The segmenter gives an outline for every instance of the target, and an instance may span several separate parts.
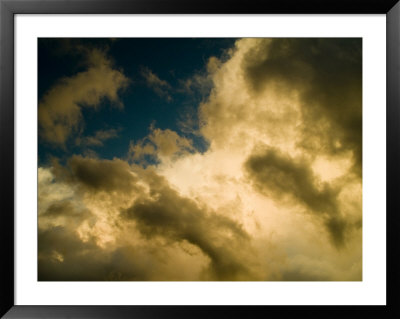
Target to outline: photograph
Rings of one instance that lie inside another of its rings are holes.
[[[363,39],[350,37],[262,38],[50,38],[38,37],[37,42],[37,130],[38,134],[37,177],[37,281],[48,281],[351,281],[363,281],[363,209],[362,205],[363,111]]]

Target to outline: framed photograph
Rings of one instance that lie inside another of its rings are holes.
[[[0,166],[3,255],[1,261],[1,314],[6,318],[75,318],[230,317],[238,313],[242,316],[353,317],[371,314],[382,319],[400,316],[397,304],[398,263],[395,244],[399,241],[396,193],[398,153],[400,5],[395,1],[286,1],[213,3],[205,1],[15,1],[1,1]]]

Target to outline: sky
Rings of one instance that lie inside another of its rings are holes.
[[[129,38],[97,39],[39,38],[38,47],[38,281],[362,281],[362,40],[358,38]]]

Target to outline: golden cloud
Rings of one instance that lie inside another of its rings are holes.
[[[177,156],[181,156],[186,153],[190,152],[194,150],[191,140],[177,134],[176,132],[169,129],[162,130],[151,126],[150,129],[150,134],[143,139],[135,143],[132,141],[129,148],[129,153],[134,161],[142,161],[146,156],[150,156],[155,159],[172,159]]]

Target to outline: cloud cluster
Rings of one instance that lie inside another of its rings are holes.
[[[290,203],[294,210],[300,205],[305,211],[325,226],[335,246],[339,248],[345,245],[347,231],[352,228],[343,211],[344,204],[339,193],[349,185],[361,185],[362,151],[361,39],[243,39],[236,42],[236,47],[227,63],[219,64],[214,74],[214,86],[208,100],[200,105],[201,133],[210,140],[212,149],[216,152],[222,149],[241,150],[241,162],[249,180],[256,190],[278,203]]]
[[[70,77],[66,77],[61,79],[52,87],[47,91],[39,103],[38,117],[39,119],[39,133],[41,138],[45,141],[53,145],[61,147],[65,146],[66,141],[73,132],[77,131],[82,120],[82,108],[86,107],[97,108],[106,99],[116,106],[122,106],[118,96],[119,91],[127,86],[129,82],[128,78],[119,70],[113,68],[111,60],[107,58],[104,52],[98,49],[87,50],[87,70]]]
[[[281,91],[296,91],[301,105],[302,129],[303,136],[299,143],[302,147],[312,152],[327,152],[331,155],[338,154],[351,150],[354,161],[354,170],[361,176],[362,156],[362,54],[361,39],[341,38],[339,39],[282,39],[262,42],[255,48],[250,49],[243,61],[243,74],[253,94],[260,94],[271,87],[275,87]]]
[[[122,214],[126,218],[135,221],[138,230],[148,238],[160,236],[168,240],[180,242],[185,241],[199,248],[210,260],[209,279],[226,280],[237,280],[243,278],[251,278],[251,273],[244,261],[246,254],[250,248],[249,243],[250,237],[238,223],[227,217],[208,210],[205,206],[200,206],[193,200],[181,196],[174,190],[169,187],[166,181],[157,176],[153,176],[154,180],[151,184],[150,198],[140,198]]]
[[[205,78],[211,89],[209,95],[198,106],[193,130],[210,144],[205,152],[196,152],[192,141],[172,130],[151,127],[148,136],[129,145],[128,160],[115,158],[110,160],[74,155],[63,165],[55,161],[48,168],[39,168],[39,280],[289,280],[362,280],[362,160],[361,39],[239,39],[223,59],[212,57],[209,61]],[[168,84],[147,69],[143,74],[153,88],[168,89]],[[195,90],[196,86],[189,83],[190,90]]]
[[[54,184],[71,190],[73,196],[55,201],[38,196],[41,208],[39,234],[39,280],[187,280],[194,277],[205,280],[237,280],[258,277],[252,273],[251,262],[257,262],[249,253],[251,251],[250,236],[237,221],[217,213],[189,198],[182,196],[168,184],[166,180],[151,169],[144,170],[136,166],[131,167],[125,162],[115,159],[110,161],[74,156],[68,163],[66,168],[44,169],[39,170],[41,180],[45,174],[49,177],[41,184],[42,194],[49,188],[54,188]],[[188,274],[176,275],[179,258],[184,267],[192,268],[190,263],[198,263],[201,267],[192,267],[196,273],[187,278]],[[167,253],[178,256],[178,260],[169,260],[170,265],[160,264],[160,258]],[[151,268],[145,265],[150,262],[154,264]],[[174,273],[174,277],[170,278],[170,272]],[[114,266],[119,259],[119,266]]]

